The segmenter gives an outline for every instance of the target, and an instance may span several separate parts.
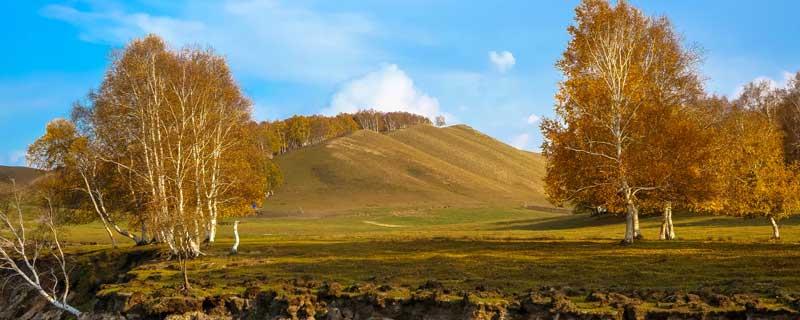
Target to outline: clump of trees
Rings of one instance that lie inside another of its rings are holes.
[[[388,132],[419,124],[432,124],[427,118],[404,112],[382,112],[367,110],[332,117],[316,116],[296,116],[281,121],[257,123],[251,119],[251,102],[242,94],[223,58],[211,50],[192,47],[173,49],[157,36],[152,35],[133,41],[112,56],[111,64],[99,88],[73,107],[70,119],[56,119],[48,123],[45,134],[28,147],[28,163],[49,173],[37,183],[37,188],[48,195],[50,200],[68,208],[75,216],[91,211],[100,221],[115,248],[118,236],[140,245],[157,243],[166,245],[184,269],[184,289],[190,288],[186,270],[186,260],[202,255],[201,244],[215,242],[218,221],[223,217],[246,215],[267,198],[283,182],[280,170],[272,160],[274,155],[346,135],[360,129]]]
[[[261,143],[270,156],[281,154],[307,146],[318,144],[331,139],[348,135],[359,130],[368,130],[385,133],[407,128],[416,125],[432,125],[431,121],[426,117],[406,112],[382,112],[369,109],[350,114],[344,113],[330,117],[317,115],[311,116],[296,115],[288,119],[270,122],[264,122],[260,124],[259,134]]]
[[[721,138],[727,140],[727,152],[722,153],[723,160],[720,168],[724,181],[721,197],[724,201],[724,214],[745,217],[766,217],[773,228],[772,239],[780,239],[779,220],[800,213],[800,162],[798,158],[797,121],[800,114],[797,103],[800,95],[800,71],[788,84],[786,88],[774,88],[766,81],[756,81],[745,86],[740,96],[732,102],[724,119],[724,130]]]
[[[599,212],[626,215],[626,225],[623,243],[628,244],[641,237],[638,219],[640,212],[662,212],[663,218],[660,239],[673,239],[676,235],[671,217],[673,208],[739,216],[766,216],[775,228],[774,237],[779,238],[776,220],[798,212],[797,174],[798,130],[798,81],[792,81],[787,89],[771,90],[763,84],[754,84],[747,87],[741,97],[733,102],[705,95],[696,67],[699,57],[697,51],[683,46],[668,20],[662,17],[649,17],[622,0],[614,6],[604,0],[584,0],[576,10],[576,23],[568,29],[572,38],[558,66],[564,75],[557,96],[556,118],[543,120],[541,127],[545,137],[543,152],[547,159],[546,191],[551,201],[560,204],[567,203]]]
[[[80,189],[83,195],[80,199],[97,214],[112,239],[117,234],[141,244],[156,242],[166,244],[172,255],[183,261],[200,255],[202,242],[215,242],[218,220],[223,216],[242,215],[252,212],[252,206],[261,202],[267,189],[274,184],[274,166],[258,142],[257,127],[251,119],[251,103],[241,92],[222,57],[209,50],[195,48],[171,49],[159,38],[151,35],[131,42],[124,50],[116,53],[99,89],[89,94],[87,101],[74,106],[71,120],[57,119],[48,124],[46,134],[30,146],[28,153],[29,162],[58,176],[64,190]],[[114,218],[127,216],[128,226],[141,228],[138,232],[122,228]]]

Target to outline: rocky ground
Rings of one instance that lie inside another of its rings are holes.
[[[415,289],[409,298],[393,298],[390,293],[396,288],[366,284],[359,286],[344,287],[336,283],[294,281],[285,283],[281,293],[272,290],[264,291],[255,287],[246,289],[243,294],[196,298],[185,296],[146,296],[140,293],[125,293],[117,292],[94,297],[89,311],[83,319],[284,319],[482,319],[800,319],[800,296],[789,295],[768,299],[746,294],[727,295],[710,292],[654,291],[625,293],[588,291],[568,288],[542,288],[508,298],[498,291],[479,287],[469,292],[452,292],[437,282],[430,281]],[[65,319],[69,318],[21,286],[6,290],[0,302],[0,319]]]

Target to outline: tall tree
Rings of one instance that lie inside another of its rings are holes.
[[[654,162],[661,158],[664,151],[657,149],[665,115],[669,115],[688,98],[696,96],[702,90],[694,69],[697,56],[680,45],[680,39],[671,31],[672,25],[664,18],[651,18],[622,0],[614,6],[603,0],[584,0],[576,10],[576,24],[567,28],[572,38],[562,58],[557,65],[564,75],[557,96],[556,119],[546,119],[541,126],[546,140],[543,146],[544,154],[547,158],[546,190],[551,200],[558,203],[569,202],[587,204],[613,212],[626,212],[626,230],[623,243],[632,243],[639,235],[637,200],[647,193],[663,188],[664,177],[654,177],[651,169]]]
[[[146,241],[148,231],[156,241],[166,244],[185,268],[185,260],[199,255],[201,241],[214,242],[218,219],[225,216],[246,214],[262,201],[265,188],[274,185],[266,144],[255,131],[256,126],[250,119],[250,102],[240,91],[223,59],[212,51],[193,48],[172,50],[157,36],[149,36],[132,41],[124,50],[116,53],[98,91],[90,93],[87,104],[73,107],[73,122],[58,119],[48,125],[47,133],[29,148],[29,159],[39,167],[56,170],[68,177],[77,177],[74,184],[84,189],[113,240],[112,227],[121,234],[141,242]],[[126,212],[135,218],[129,224],[143,226],[140,238],[120,228],[112,219],[111,212]],[[273,139],[267,139],[272,150]],[[184,287],[189,288],[188,277]]]

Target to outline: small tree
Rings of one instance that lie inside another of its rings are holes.
[[[148,240],[137,236],[123,228],[115,222],[108,210],[108,206],[114,195],[115,191],[110,189],[118,188],[118,181],[114,181],[115,174],[111,165],[100,160],[87,137],[81,136],[73,123],[65,119],[54,119],[47,124],[45,134],[39,138],[28,147],[27,160],[32,166],[49,171],[63,182],[59,185],[64,193],[76,188],[82,191],[88,204],[98,215],[108,235],[113,247],[117,246],[112,229],[118,234],[139,244],[145,244]]]
[[[720,128],[719,111],[727,105],[727,100],[711,97],[682,106],[677,106],[668,113],[661,116],[665,121],[660,122],[662,127],[657,129],[662,133],[655,142],[654,148],[662,150],[651,164],[650,171],[656,181],[652,183],[662,187],[649,193],[640,201],[645,210],[662,213],[662,224],[659,234],[660,240],[673,240],[677,236],[672,219],[672,209],[678,208],[690,211],[706,211],[718,209],[717,196],[721,187],[718,172],[721,149],[719,142]]]
[[[444,116],[442,115],[440,115],[435,118],[435,125],[438,127],[444,127],[446,124],[446,120]]]
[[[726,116],[723,137],[725,146],[724,159],[718,169],[724,175],[723,196],[723,212],[729,215],[743,217],[764,217],[768,219],[773,229],[772,239],[780,239],[779,220],[797,213],[800,208],[800,202],[798,198],[798,180],[796,167],[786,167],[783,151],[782,135],[772,122],[759,111],[735,107]]]
[[[70,278],[66,260],[55,224],[55,217],[56,211],[48,198],[48,208],[39,221],[39,230],[31,236],[26,229],[26,224],[21,205],[21,197],[14,186],[11,197],[10,204],[0,211],[0,268],[11,272],[7,277],[19,277],[23,283],[31,288],[52,305],[77,317],[81,317],[81,312],[67,302],[70,291]],[[49,254],[53,260],[44,262],[39,258]]]

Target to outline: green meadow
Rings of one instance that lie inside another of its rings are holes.
[[[477,208],[411,208],[356,211],[318,217],[278,217],[256,216],[241,219],[239,255],[232,256],[227,253],[233,241],[231,219],[222,223],[219,241],[203,249],[205,256],[190,262],[189,275],[198,296],[240,294],[252,287],[290,292],[286,283],[336,283],[344,287],[383,287],[385,296],[408,297],[431,280],[458,299],[463,292],[492,290],[492,298],[501,299],[542,287],[565,288],[584,294],[595,290],[621,292],[656,290],[696,292],[706,290],[730,294],[739,293],[758,294],[767,297],[800,293],[800,243],[800,218],[782,221],[784,239],[778,242],[769,241],[770,227],[766,221],[711,216],[677,215],[675,220],[679,241],[657,241],[660,217],[644,217],[641,222],[645,239],[630,246],[618,245],[624,228],[621,218],[542,212],[526,209]],[[157,257],[129,271],[123,282],[105,285],[100,293],[131,292],[177,294],[182,279],[176,262]],[[107,240],[97,224],[68,226],[65,237],[76,256],[88,256],[111,250]],[[117,249],[122,251],[153,250],[147,247]]]

